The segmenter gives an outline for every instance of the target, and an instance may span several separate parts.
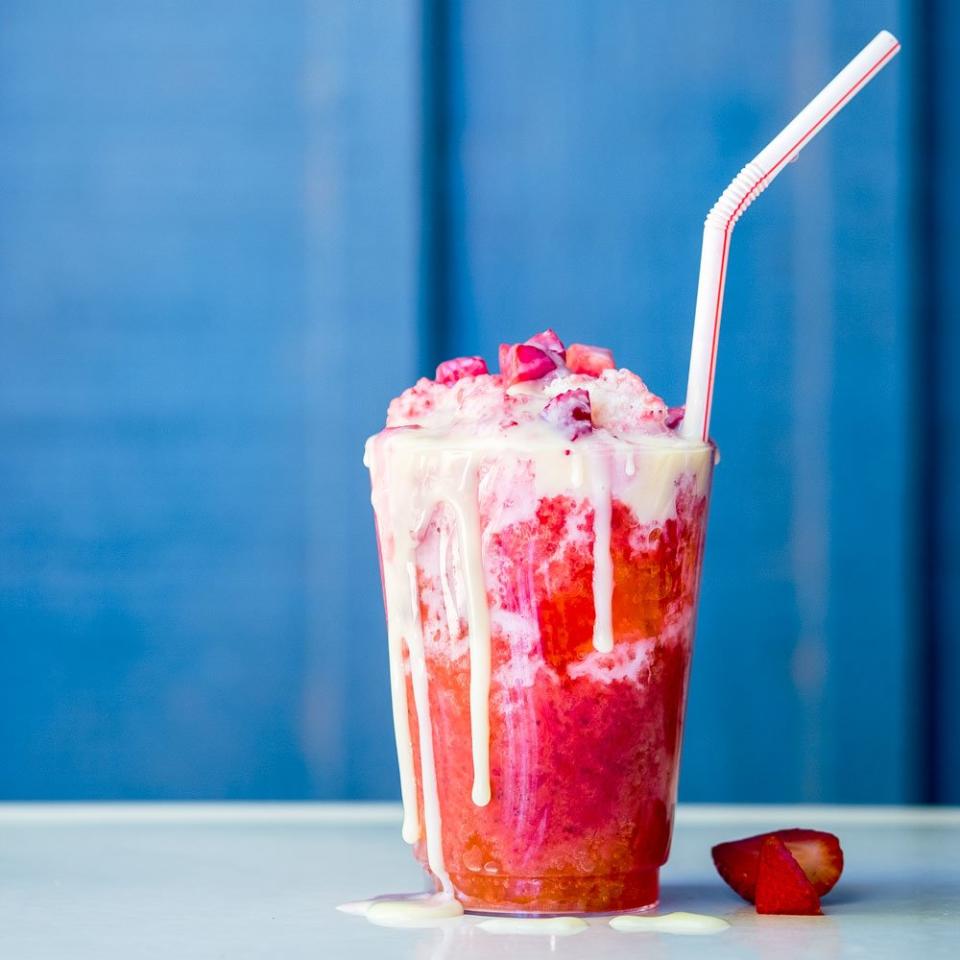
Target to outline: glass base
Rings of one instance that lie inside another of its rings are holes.
[[[451,879],[455,891],[465,910],[474,913],[538,916],[563,915],[608,914],[652,909],[657,906],[659,895],[659,869],[653,868],[627,874],[600,876],[575,876],[517,877],[476,874],[452,874]]]

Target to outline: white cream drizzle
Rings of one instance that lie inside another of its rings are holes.
[[[347,902],[337,905],[336,910],[350,915],[365,916],[370,907],[374,901],[372,900],[360,900]]]
[[[463,915],[463,908],[459,901],[447,894],[436,894],[427,896],[421,895],[381,898],[371,901],[363,914],[369,922],[385,927],[428,927],[437,925],[437,921],[445,921],[457,918]]]
[[[419,604],[419,591],[417,586],[415,561],[411,559],[407,562],[408,588],[413,610],[411,617],[412,628],[409,634],[408,645],[411,667],[411,672],[418,726],[424,818],[424,826],[428,863],[431,870],[440,882],[444,893],[450,893],[452,888],[449,876],[445,868],[442,846],[442,824],[437,783],[431,715],[429,701],[428,677]]]
[[[594,648],[600,652],[610,652],[613,648],[612,612],[613,578],[612,559],[610,550],[611,532],[611,511],[612,507],[609,464],[605,451],[593,452],[590,465],[592,505],[594,514],[593,579],[593,596],[595,615],[593,638]]]
[[[458,637],[460,632],[460,621],[455,597],[450,581],[450,543],[447,526],[443,525],[440,530],[439,539],[439,571],[440,581],[448,632],[451,639]]]
[[[588,923],[581,918],[571,917],[526,918],[520,917],[498,917],[482,921],[476,925],[488,934],[569,936],[578,934],[588,929]]]
[[[583,486],[584,478],[584,461],[582,456],[578,454],[571,454],[571,467],[569,477],[569,486],[578,490]]]
[[[459,533],[468,612],[470,665],[470,704],[473,771],[472,801],[478,806],[485,806],[491,799],[489,772],[489,697],[491,665],[489,610],[485,586],[481,549],[478,479],[478,466],[473,455],[468,453],[461,480],[454,491],[443,490],[444,499],[450,504],[456,516]]]
[[[447,895],[452,888],[444,863],[427,668],[416,569],[416,548],[437,506],[448,504],[456,521],[459,563],[469,632],[471,744],[473,767],[472,801],[482,807],[491,797],[489,768],[490,612],[485,588],[478,483],[481,464],[495,457],[531,461],[535,498],[586,493],[594,513],[593,582],[595,617],[593,640],[597,652],[613,651],[612,610],[613,576],[610,546],[612,496],[628,504],[641,524],[675,515],[676,480],[685,473],[694,475],[697,495],[707,492],[712,456],[710,447],[670,438],[640,436],[627,441],[599,432],[577,439],[574,449],[545,424],[532,422],[513,428],[510,435],[440,435],[425,429],[404,428],[385,431],[369,439],[364,459],[373,476],[373,501],[380,537],[387,616],[393,715],[404,812],[403,838],[412,844],[425,834],[428,864]],[[440,524],[440,586],[450,639],[460,636],[458,592],[451,583],[452,550],[445,524]],[[424,823],[419,823],[414,760],[403,657],[404,644],[408,651],[418,731]]]
[[[404,635],[409,619],[403,610],[409,601],[408,589],[404,583],[405,568],[413,552],[412,537],[404,525],[384,524],[389,516],[382,516],[381,496],[374,495],[374,505],[378,518],[378,526],[381,536],[391,537],[393,557],[387,557],[385,547],[381,545],[383,584],[387,614],[389,666],[394,732],[398,758],[403,812],[402,836],[407,843],[414,844],[420,835],[412,738],[408,713],[407,689],[403,659]]]
[[[622,932],[658,932],[679,935],[707,935],[721,932],[731,927],[727,921],[717,917],[685,912],[676,912],[668,914],[651,916],[639,914],[626,914],[613,917],[609,922],[610,926]]]

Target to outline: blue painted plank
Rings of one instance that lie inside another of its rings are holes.
[[[422,259],[420,117],[420,4],[411,0],[385,5],[370,1],[360,4],[313,3],[309,27],[306,192],[308,319],[305,447],[308,611],[305,736],[312,778],[310,794],[355,798],[378,798],[399,796],[389,696],[386,638],[367,472],[361,463],[363,440],[383,426],[387,402],[415,380],[425,351],[422,342]]]
[[[830,601],[825,628],[830,641],[822,704],[824,718],[819,732],[825,755],[824,781],[833,797],[852,802],[920,801],[923,759],[917,713],[924,669],[917,573],[921,561],[914,506],[917,488],[915,408],[909,399],[924,387],[915,363],[915,329],[911,311],[912,183],[916,171],[909,111],[913,95],[915,39],[910,11],[891,3],[884,9],[834,11],[834,48],[854,48],[879,18],[899,35],[906,52],[847,109],[836,131],[837,150],[827,178],[833,193],[834,271],[830,306],[835,326],[832,394],[828,408]]]
[[[923,146],[936,152],[918,156],[918,169],[929,181],[927,225],[935,231],[924,251],[931,255],[933,267],[931,306],[936,315],[929,333],[934,338],[927,356],[935,392],[932,412],[928,388],[919,399],[923,406],[920,414],[929,436],[929,465],[936,472],[929,490],[934,500],[918,504],[921,518],[932,523],[932,551],[925,574],[930,588],[927,595],[934,604],[934,673],[930,687],[931,729],[934,747],[932,787],[939,802],[960,804],[960,588],[960,501],[960,453],[956,439],[960,434],[960,395],[956,387],[960,360],[960,241],[956,224],[960,211],[960,188],[956,173],[960,166],[960,119],[956,111],[955,92],[960,86],[960,67],[956,55],[956,40],[960,26],[960,8],[955,4],[940,0],[929,5],[935,28],[927,50],[933,61],[927,65],[930,86],[926,89],[936,107],[930,138]]]
[[[5,654],[0,701],[0,798],[386,796],[396,791],[388,723],[386,665],[367,482],[360,460],[364,435],[378,428],[386,399],[413,376],[416,347],[417,168],[416,99],[417,16],[414,3],[381,5],[170,3],[148,7],[101,2],[74,7],[7,4],[0,33],[0,402],[0,630]]]
[[[903,506],[910,447],[899,395],[911,372],[902,352],[907,335],[903,239],[909,172],[905,139],[906,79],[896,68],[871,88],[762,199],[737,229],[728,283],[714,428],[723,456],[716,482],[681,792],[688,800],[903,800],[912,798],[909,532]],[[674,403],[683,396],[702,217],[731,176],[882,26],[900,29],[899,3],[839,12],[827,3],[710,5],[689,0],[668,5],[494,2],[455,4],[452,18],[449,188],[452,250],[451,336],[458,352],[495,353],[495,345],[552,324],[567,338],[605,343]],[[862,416],[868,406],[875,426],[864,449]]]
[[[302,630],[303,592],[298,583],[298,518],[290,506],[303,498],[302,479],[290,469],[301,431],[297,392],[290,386],[304,308],[297,272],[300,213],[297,153],[299,24],[284,24],[264,36],[257,8],[228,18],[226,4],[191,12],[190,4],[168,5],[153,14],[103,3],[52,16],[36,4],[8,9],[0,42],[0,179],[5,211],[0,231],[0,313],[4,317],[0,373],[3,514],[0,616],[5,653],[0,795],[14,797],[297,795],[308,782],[294,736],[302,651],[275,639]]]

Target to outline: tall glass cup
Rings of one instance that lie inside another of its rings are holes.
[[[682,729],[715,448],[673,436],[623,440],[596,433],[574,441],[545,434],[520,445],[503,436],[456,440],[416,427],[396,427],[370,438],[368,449],[388,620],[395,727],[405,808],[404,834],[436,884],[474,911],[518,913],[584,913],[639,909],[658,902],[658,872],[668,855],[676,796]]]

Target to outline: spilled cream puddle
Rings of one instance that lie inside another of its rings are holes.
[[[729,928],[730,924],[721,918],[705,915],[683,912],[675,912],[669,914],[652,916],[635,914],[628,914],[616,916],[610,919],[609,925],[620,932],[655,932],[682,935],[705,935],[719,933]]]

